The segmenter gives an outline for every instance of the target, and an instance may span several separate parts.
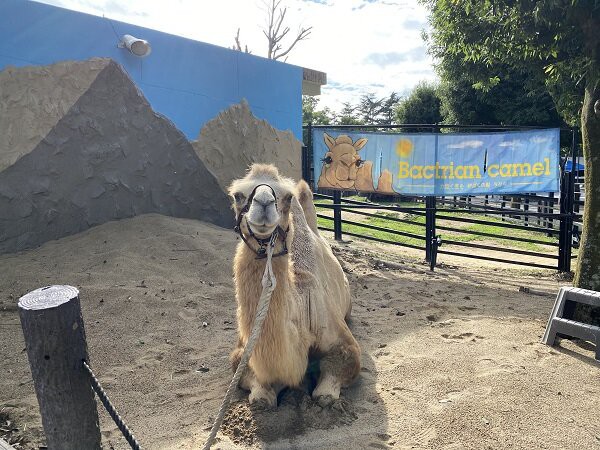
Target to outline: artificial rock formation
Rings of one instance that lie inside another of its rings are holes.
[[[0,173],[16,161],[33,150],[90,86],[97,76],[109,63],[108,59],[96,58],[85,62],[63,62],[48,66],[29,66],[22,68],[8,67],[0,73]]]
[[[0,87],[7,78],[14,95],[2,88],[0,99],[0,216],[0,253],[11,252],[35,246],[47,241],[76,233],[105,222],[151,212],[201,220],[228,227],[232,222],[228,198],[214,176],[199,159],[187,138],[167,119],[155,112],[122,68],[111,60],[95,59],[87,62],[62,63],[42,68],[8,69],[0,74]]]
[[[202,129],[197,141],[193,141],[192,144],[199,158],[216,177],[221,187],[225,190],[234,179],[242,178],[251,164],[256,163],[263,163],[272,164],[278,168],[281,174],[298,180],[302,177],[301,149],[302,145],[291,132],[277,130],[264,120],[257,119],[251,112],[247,102],[243,101],[222,112],[214,119],[206,123]]]

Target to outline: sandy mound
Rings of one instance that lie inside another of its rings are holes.
[[[537,271],[494,271],[484,268],[441,268],[431,275],[420,263],[355,244],[335,246],[349,276],[354,303],[351,326],[363,351],[361,376],[355,385],[342,391],[342,403],[324,408],[312,402],[305,391],[285,391],[275,411],[256,411],[248,407],[246,394],[239,392],[215,449],[263,448],[274,449],[383,449],[388,448],[477,449],[594,449],[600,443],[598,366],[588,345],[562,341],[562,347],[550,348],[539,343],[560,282]],[[105,388],[145,449],[192,449],[202,446],[230,379],[228,356],[236,341],[234,296],[230,265],[237,237],[232,232],[191,220],[147,215],[105,224],[29,251],[0,257],[0,414],[7,414],[29,443],[21,448],[37,449],[42,440],[38,412],[16,308],[18,296],[48,283],[65,283],[79,287],[92,364]],[[115,427],[102,411],[102,431],[106,448],[128,449]],[[402,264],[394,271],[373,261],[391,257]],[[519,293],[519,285],[534,288],[543,295]]]
[[[300,179],[302,175],[301,150],[301,142],[297,140],[291,132],[277,130],[264,120],[257,119],[251,112],[247,102],[243,101],[223,111],[216,118],[204,124],[197,141],[191,142],[198,156],[208,169],[214,173],[223,189],[227,188],[232,180],[243,177],[249,165],[253,163],[270,163],[278,167],[280,173],[296,180]]]

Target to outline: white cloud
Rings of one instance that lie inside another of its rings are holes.
[[[449,148],[476,148],[481,147],[484,143],[483,141],[477,140],[469,140],[467,141],[463,141],[458,143],[450,144],[446,147]]]
[[[327,72],[330,85],[323,87],[319,107],[327,106],[337,111],[346,100],[356,105],[361,94],[371,92],[380,97],[389,95],[393,91],[404,94],[421,80],[436,81],[431,58],[428,54],[415,58],[415,49],[422,48],[421,29],[427,26],[427,10],[416,0],[283,0],[287,7],[286,22],[290,27],[290,36],[301,26],[313,26],[310,38],[299,43],[289,55],[288,63]],[[262,33],[265,22],[264,3],[260,0],[170,0],[40,0],[43,2],[158,30],[225,47],[232,47],[238,27],[242,45],[247,45],[254,55],[266,56],[266,40]],[[365,59],[374,53],[405,59],[402,63],[382,67],[375,64],[366,64]],[[355,86],[356,90],[343,89],[344,86]]]
[[[542,143],[549,142],[551,138],[547,137],[538,136],[534,136],[530,138],[530,141],[536,144],[540,144]]]
[[[504,141],[499,144],[500,147],[521,147],[524,145],[522,141],[517,140],[514,140],[510,141]]]

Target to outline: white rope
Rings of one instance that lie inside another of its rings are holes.
[[[277,236],[276,231],[272,236],[267,251],[267,256],[266,265],[262,279],[262,293],[258,303],[256,314],[251,334],[247,342],[239,363],[222,402],[221,407],[212,427],[210,435],[202,450],[209,450],[213,442],[222,423],[233,394],[236,390],[240,379],[249,361],[255,344],[262,330],[262,325],[267,314],[272,294],[276,286],[276,279],[273,272],[272,263],[272,256]]]

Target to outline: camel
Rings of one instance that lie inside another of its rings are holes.
[[[323,188],[354,189],[358,191],[374,191],[372,173],[373,161],[363,161],[360,157],[358,153],[366,144],[369,139],[363,138],[357,139],[354,143],[348,135],[339,135],[335,139],[324,132],[324,141],[329,150],[323,159],[321,174],[318,181],[318,187]]]
[[[250,392],[248,401],[270,407],[276,406],[277,394],[283,387],[300,387],[307,370],[310,358],[319,358],[320,375],[312,396],[322,404],[331,404],[339,397],[341,388],[350,385],[360,372],[360,349],[346,322],[351,313],[351,301],[348,281],[329,245],[318,233],[317,219],[311,190],[303,180],[295,184],[291,179],[281,176],[273,165],[253,164],[244,178],[233,181],[229,188],[238,225],[237,229],[242,238],[237,247],[233,264],[237,306],[238,345],[230,355],[233,371],[237,368],[252,327],[258,302],[262,290],[261,279],[265,266],[264,249],[275,232],[277,237],[273,254],[272,265],[277,281],[263,328],[239,385],[243,389]]]

